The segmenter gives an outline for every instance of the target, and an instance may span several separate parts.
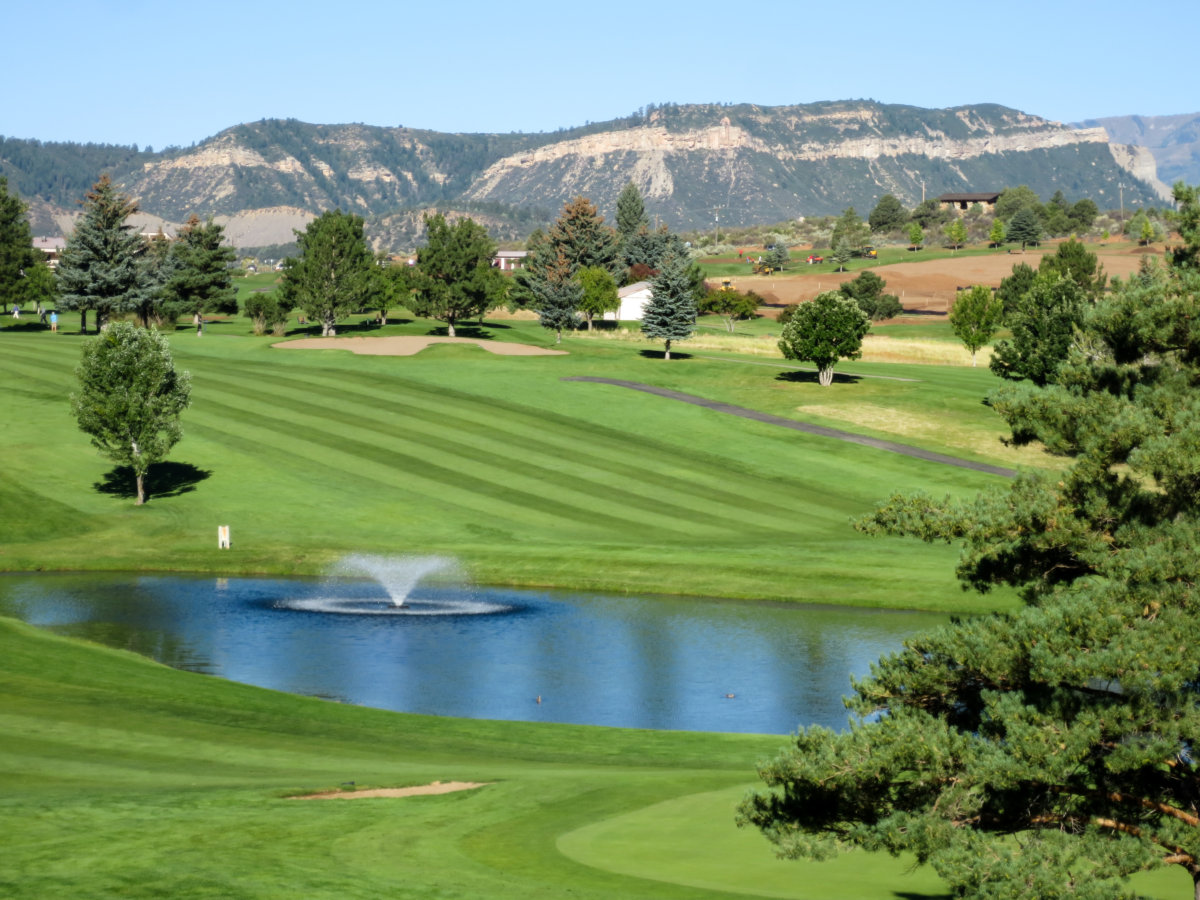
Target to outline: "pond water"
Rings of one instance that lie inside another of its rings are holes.
[[[786,734],[811,723],[842,729],[849,719],[840,699],[850,691],[850,676],[866,674],[872,661],[899,648],[904,638],[946,620],[929,614],[757,604],[732,601],[580,595],[433,584],[418,586],[400,608],[391,589],[375,578],[283,579],[108,575],[0,576],[0,613],[63,633],[138,652],[172,666],[275,689],[397,711],[478,718],[558,722],[659,729]]]

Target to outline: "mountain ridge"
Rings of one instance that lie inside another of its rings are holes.
[[[102,164],[148,214],[176,223],[194,214],[227,222],[258,220],[244,237],[271,244],[288,243],[298,220],[336,206],[365,216],[376,245],[394,249],[414,246],[423,210],[480,211],[499,240],[521,239],[577,194],[588,195],[611,220],[619,190],[631,179],[643,192],[649,214],[679,230],[707,227],[716,218],[729,225],[769,223],[805,216],[835,214],[852,205],[865,214],[882,193],[893,193],[908,206],[944,192],[991,190],[1026,183],[1045,198],[1058,189],[1072,199],[1092,198],[1102,207],[1114,207],[1118,181],[1129,204],[1161,202],[1166,196],[1151,153],[1144,147],[1115,144],[1101,125],[1082,130],[992,103],[936,110],[859,100],[784,106],[697,104],[652,106],[626,117],[551,133],[451,134],[402,127],[309,124],[290,119],[268,119],[232,126],[190,148],[154,152],[81,146],[75,164],[64,146],[0,139],[0,171],[32,206],[35,225],[61,223],[70,210],[64,199],[72,188],[79,200]]]

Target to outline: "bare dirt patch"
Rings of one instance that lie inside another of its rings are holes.
[[[465,338],[434,336],[388,336],[384,337],[343,337],[307,338],[277,343],[273,347],[285,349],[329,349],[346,350],[363,355],[412,356],[435,343],[453,343],[474,344],[493,354],[512,356],[532,356],[565,355],[567,352],[518,343]]]
[[[1025,252],[1000,252],[976,256],[958,256],[914,262],[903,262],[871,268],[887,282],[886,292],[896,294],[907,311],[921,313],[946,313],[953,304],[958,288],[978,284],[994,287],[1010,274],[1014,265],[1023,262],[1036,269],[1043,254],[1056,252],[1057,244],[1045,243],[1039,248],[1030,248]],[[806,267],[802,263],[785,275],[736,277],[731,279],[734,287],[741,291],[754,290],[770,303],[792,304],[812,300],[819,292],[836,289],[842,282],[856,278],[859,272],[836,273],[803,271]],[[1146,248],[1133,248],[1126,244],[1108,245],[1088,244],[1086,248],[1097,254],[1107,274],[1124,279],[1138,270]],[[1154,247],[1150,252],[1157,253],[1162,251]]]
[[[329,791],[297,796],[289,799],[312,800],[329,799],[402,798],[406,797],[443,794],[468,790],[484,786],[490,783],[452,782],[434,782],[430,784],[400,788],[389,788],[369,789],[358,791]]]

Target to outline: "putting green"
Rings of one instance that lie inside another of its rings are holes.
[[[902,895],[912,899],[946,897],[946,885],[928,868],[913,868],[912,861],[879,854],[849,853],[825,863],[776,859],[771,845],[755,829],[738,829],[734,823],[735,806],[752,784],[741,787],[689,795],[593,823],[559,837],[558,850],[579,863],[620,874],[700,888],[791,900],[845,900],[891,898]]]

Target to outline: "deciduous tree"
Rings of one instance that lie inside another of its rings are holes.
[[[967,235],[967,230],[965,225],[962,220],[957,218],[948,224],[945,230],[945,235],[954,252],[966,241]]]
[[[144,477],[150,465],[164,458],[181,437],[180,414],[190,403],[190,376],[176,371],[167,341],[160,333],[123,322],[114,322],[96,338],[85,343],[78,372],[79,390],[71,396],[71,404],[81,430],[90,436],[93,445],[114,462],[131,467],[136,477],[138,506],[146,501]]]
[[[925,239],[925,235],[921,225],[917,222],[913,222],[908,229],[908,237],[909,243],[912,248],[917,250],[921,249]]]
[[[848,207],[835,223],[831,236],[831,245],[836,248],[839,243],[844,242],[852,254],[860,252],[868,243],[870,239],[870,228],[861,219],[853,207]]]
[[[899,315],[902,311],[899,298],[892,294],[885,294],[886,281],[872,270],[865,270],[854,279],[840,284],[838,290],[844,295],[854,300],[862,311],[873,321],[878,321]]]
[[[757,315],[757,309],[763,302],[762,298],[753,291],[743,293],[730,289],[723,289],[709,292],[703,296],[697,306],[699,313],[720,315],[725,323],[728,332],[732,334],[735,330],[736,321],[752,319]]]
[[[304,231],[295,231],[300,251],[299,257],[285,259],[281,287],[281,300],[291,308],[301,308],[309,319],[320,322],[323,336],[335,336],[337,320],[369,305],[373,257],[364,237],[362,217],[337,210],[325,212],[310,222]]]
[[[1004,223],[998,218],[994,219],[988,235],[990,244],[995,247],[1000,247],[1006,242],[1007,236],[1007,232]]]
[[[949,321],[954,332],[972,354],[972,367],[976,365],[976,352],[989,342],[1001,325],[1004,315],[1003,301],[987,286],[975,285],[967,291],[959,294],[949,314]]]
[[[861,356],[862,340],[870,328],[870,321],[854,300],[837,291],[824,291],[811,301],[797,306],[783,330],[779,344],[780,350],[786,358],[812,362],[818,367],[818,380],[821,387],[832,384],[834,367],[839,359],[854,359]]]
[[[497,248],[485,228],[469,218],[463,218],[450,225],[441,213],[426,217],[427,245],[418,251],[416,266],[411,278],[414,293],[406,303],[414,313],[446,322],[449,336],[456,336],[455,325],[459,320],[482,314],[504,303],[507,289],[505,278],[491,265]]]
[[[593,319],[618,310],[620,303],[616,281],[608,270],[600,267],[582,267],[575,276],[581,288],[581,294],[577,303],[577,308],[583,315],[589,331],[593,330]]]

